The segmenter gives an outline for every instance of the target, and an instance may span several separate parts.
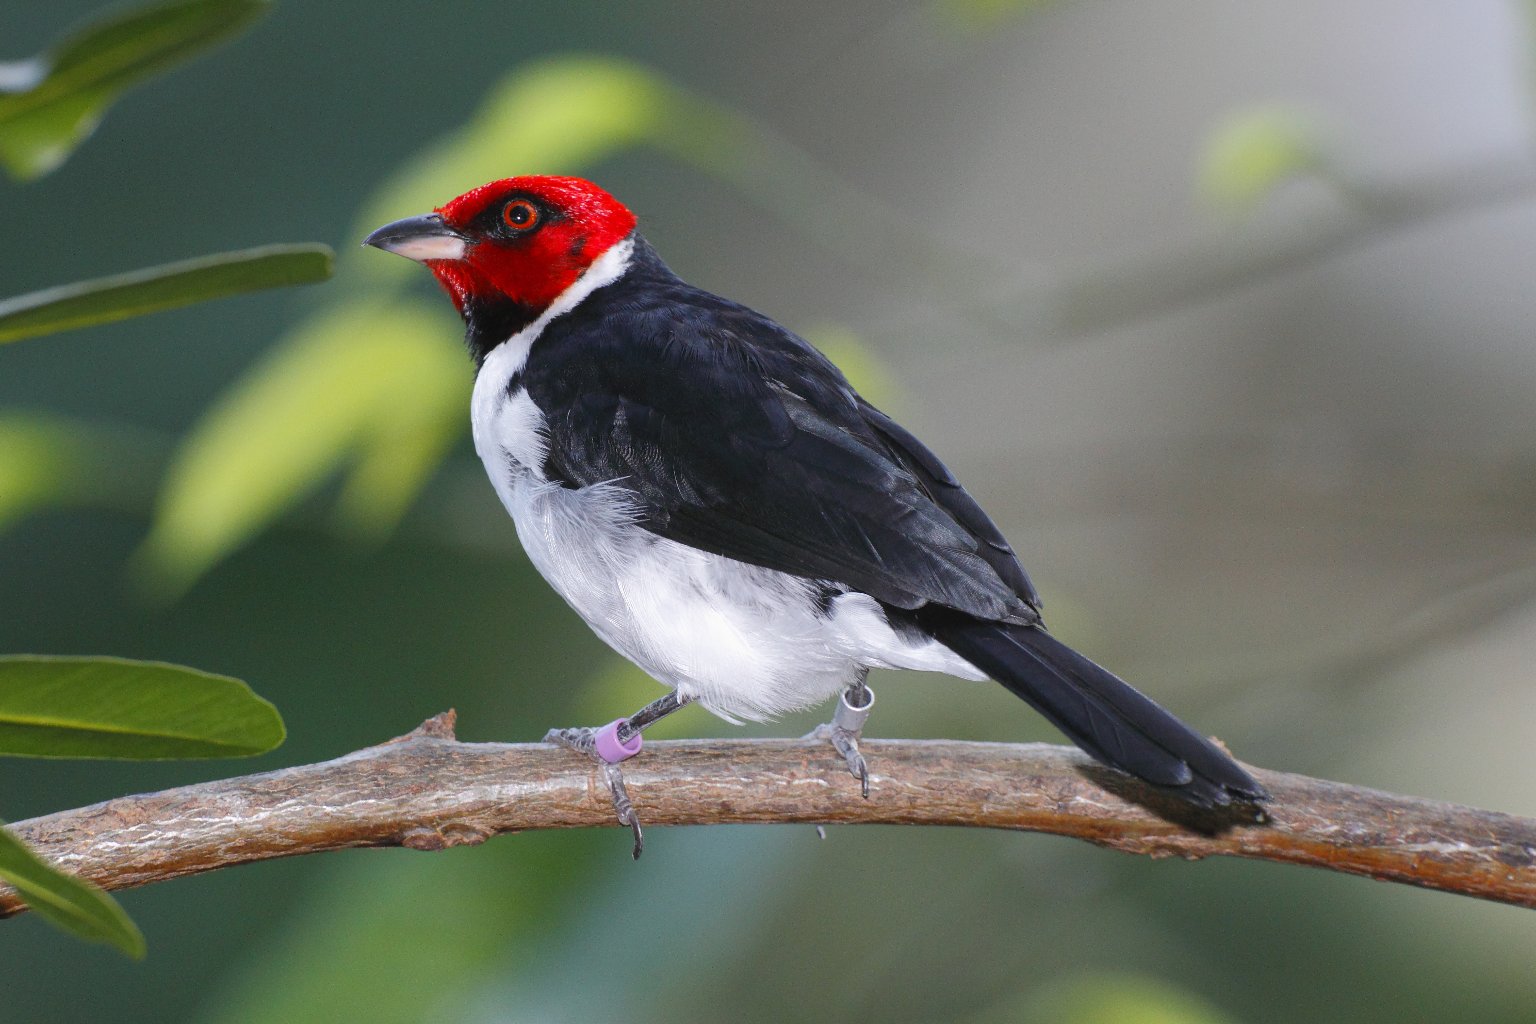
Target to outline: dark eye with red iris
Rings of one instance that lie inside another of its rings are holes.
[[[526,231],[536,226],[539,220],[539,212],[536,206],[527,200],[519,199],[507,203],[502,212],[502,219],[507,226],[517,231]]]

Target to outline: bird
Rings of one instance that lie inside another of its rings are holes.
[[[601,639],[666,687],[666,695],[603,727],[555,729],[546,738],[590,756],[603,767],[619,822],[632,827],[637,858],[644,839],[618,765],[641,750],[643,729],[694,701],[726,721],[763,720],[839,698],[831,721],[812,734],[830,742],[868,797],[869,769],[858,743],[875,697],[866,679],[871,668],[923,670],[996,681],[1028,703],[1093,758],[1200,808],[1264,801],[1266,790],[1225,751],[1109,671],[1055,638],[1044,627],[1040,596],[1004,535],[939,458],[914,435],[860,395],[832,362],[806,340],[762,313],[682,281],[637,229],[637,215],[602,188],[582,178],[525,174],[476,187],[430,212],[383,225],[362,243],[425,264],[460,313],[476,371],[469,410],[475,448],[533,566]]]

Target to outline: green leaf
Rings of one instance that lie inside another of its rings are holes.
[[[273,749],[284,740],[284,725],[275,708],[238,680],[176,665],[103,657],[11,656],[0,656],[0,754],[39,757],[147,759],[251,756]]]
[[[1268,107],[1242,112],[1219,127],[1206,143],[1199,176],[1201,194],[1215,206],[1229,212],[1246,213],[1284,180],[1323,169],[1325,160],[1315,125],[1305,116],[1291,109]]]
[[[245,30],[270,9],[270,0],[173,0],[122,13],[86,26],[47,53],[28,60],[0,66],[0,160],[15,178],[29,180],[55,169],[89,136],[111,105],[130,86],[169,69]]]
[[[12,885],[32,910],[55,925],[83,939],[107,943],[136,959],[144,957],[145,943],[142,934],[115,900],[95,885],[57,870],[46,863],[6,828],[0,827],[0,879]]]
[[[0,301],[0,343],[119,320],[247,292],[323,281],[332,274],[333,254],[329,248],[315,243],[267,246],[212,255],[94,280],[69,284]]]
[[[162,595],[179,591],[349,461],[361,460],[343,498],[343,516],[351,523],[375,533],[393,524],[449,445],[463,430],[470,378],[462,351],[448,340],[458,333],[446,306],[373,300],[335,309],[306,323],[222,398],[187,439],[171,467],[150,536],[139,556],[140,567]]]

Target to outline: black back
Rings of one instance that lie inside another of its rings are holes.
[[[907,432],[859,397],[839,371],[807,342],[759,313],[679,281],[638,234],[629,272],[547,326],[530,351],[520,382],[548,417],[546,475],[571,487],[618,480],[632,492],[640,523],[658,535],[728,557],[861,591],[894,608],[915,609],[932,603],[984,619],[1024,623],[1038,621],[1038,596],[1001,534],[938,459]]]

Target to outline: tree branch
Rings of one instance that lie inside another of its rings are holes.
[[[1228,855],[1308,865],[1529,907],[1536,906],[1536,821],[1499,813],[1405,797],[1279,772],[1253,770],[1274,797],[1261,821],[1248,809],[1201,813],[1063,747],[932,741],[865,740],[872,781],[871,799],[863,800],[839,760],[821,743],[789,740],[657,742],[624,767],[629,790],[643,822],[650,825],[734,823],[873,823],[977,826],[1055,833],[1151,857]],[[353,847],[403,846],[426,851],[477,843],[502,832],[615,824],[613,812],[596,766],[567,751],[541,744],[468,744],[454,739],[452,711],[397,739],[329,761],[113,800],[13,824],[12,829],[54,863],[113,891],[252,861]],[[13,890],[0,885],[0,917],[26,909]]]

